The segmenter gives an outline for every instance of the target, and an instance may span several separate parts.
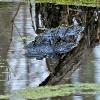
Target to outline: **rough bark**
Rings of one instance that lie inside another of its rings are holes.
[[[65,55],[61,55],[59,58],[55,59],[47,59],[48,68],[51,73],[50,75],[44,82],[40,84],[40,86],[45,85],[54,85],[59,84],[66,83],[67,80],[73,72],[74,71],[78,68],[79,68],[82,63],[84,63],[84,59],[85,60],[85,62],[88,57],[88,50],[86,49],[90,49],[96,45],[100,40],[100,22],[95,22],[94,14],[94,10],[96,10],[96,8],[88,7],[80,7],[81,10],[82,8],[82,15],[78,14],[77,10],[79,10],[78,8],[74,10],[75,6],[66,6],[50,4],[42,4],[41,7],[40,13],[41,13],[43,18],[43,22],[47,28],[58,27],[60,25],[64,25],[64,26],[72,24],[71,20],[70,20],[74,15],[79,21],[81,20],[85,25],[85,29],[83,35],[83,37],[80,42],[78,46],[78,47],[75,48],[70,52]],[[38,6],[37,4],[36,6]],[[99,16],[100,18],[100,15]]]

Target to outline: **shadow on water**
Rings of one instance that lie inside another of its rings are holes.
[[[49,74],[48,70],[52,70],[53,69],[49,69],[49,66],[54,66],[58,63],[56,59],[50,60],[52,59],[43,59],[42,61],[34,59],[30,59],[26,58],[24,54],[25,52],[24,46],[28,44],[30,41],[34,40],[34,39],[36,35],[32,27],[31,19],[29,11],[29,5],[21,5],[18,14],[15,19],[15,23],[12,36],[12,40],[10,43],[11,35],[11,23],[10,21],[13,15],[15,14],[18,4],[11,4],[7,3],[9,4],[0,4],[0,92],[1,90],[0,94],[4,94],[9,92],[12,93],[16,90],[19,90],[27,87],[28,86],[37,86],[47,78]],[[98,46],[97,46],[92,50],[84,51],[87,52],[87,56],[86,56],[88,59],[86,62],[84,57],[84,64],[80,66],[81,67],[74,72],[69,80],[69,83],[95,83],[100,83],[100,77],[99,73],[100,69],[99,67],[100,63],[100,55],[99,51],[100,49],[100,45]],[[61,6],[61,8],[58,8],[56,5],[56,13],[51,13],[55,16],[53,17],[50,16],[52,15],[44,16],[45,15],[47,15],[47,12],[43,12],[42,15],[43,13],[44,19],[47,18],[48,18],[48,20],[44,20],[44,23],[40,13],[41,11],[42,13],[42,10],[46,11],[44,10],[46,9],[42,9],[38,8],[38,5],[36,9],[36,24],[37,32],[44,31],[40,29],[42,28],[49,27],[57,27],[54,25],[64,25],[69,23],[65,20],[67,18],[64,16],[65,12],[59,10],[66,8],[66,6]],[[82,96],[76,96],[72,95],[74,96],[62,97],[48,98],[48,100],[95,100],[100,100],[100,96],[99,95],[95,96],[88,96],[90,97]],[[13,97],[8,100],[25,100],[27,99],[15,98]],[[56,21],[51,18],[56,18],[57,20],[61,20],[60,23],[57,23],[52,25],[52,23],[56,23],[54,22]],[[11,71],[8,71],[8,67],[7,69],[8,64],[11,68]],[[46,10],[54,10],[51,5],[51,7]],[[23,42],[23,38],[25,38],[28,37],[25,42]],[[57,16],[63,16],[63,20]],[[33,5],[33,11],[35,10],[34,3]],[[48,21],[49,23],[51,19],[51,23],[48,24]],[[37,10],[37,9],[41,9],[39,13],[39,10]],[[34,14],[33,18],[35,16],[35,12]],[[20,36],[21,34],[22,38]],[[45,22],[45,26],[44,24]],[[31,40],[30,38],[31,36]],[[48,69],[47,68],[48,65]]]
[[[1,4],[0,2],[0,91],[3,91],[1,92],[0,93],[0,94],[4,94],[5,90],[5,85],[4,84],[6,80],[5,79],[6,70],[7,66],[8,66],[6,61],[7,53],[10,43],[10,40],[11,36],[10,38],[11,34],[11,30],[10,32],[11,28],[11,23],[10,23],[12,12],[13,8],[12,10],[12,5],[8,4],[4,3],[6,4]]]

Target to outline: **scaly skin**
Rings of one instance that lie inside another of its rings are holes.
[[[61,40],[68,43],[71,42],[75,42],[77,38],[79,33],[81,33],[84,29],[85,28],[81,26],[77,26],[73,25],[75,26],[71,26],[67,28],[65,27],[61,27],[53,29],[47,30],[43,33],[37,36],[36,35],[35,42],[36,43],[48,43],[53,44],[60,40]]]
[[[76,48],[76,44],[72,43],[70,43],[66,44],[65,42],[61,44],[56,45],[42,44],[38,44],[36,45],[31,42],[31,44],[30,42],[26,48],[27,50],[26,55],[28,58],[32,58],[33,57],[37,59],[38,60],[42,60],[44,58],[50,57],[54,57],[60,54],[64,54],[68,52],[74,48],[75,46]]]
[[[84,27],[78,26],[71,26],[67,28],[63,27],[58,28],[54,29],[51,29],[46,31],[42,34],[36,37],[35,39],[36,40],[32,42],[27,45],[26,48],[27,50],[26,55],[28,58],[32,58],[33,57],[39,60],[42,60],[43,58],[52,57],[58,56],[60,54],[64,54],[70,51],[78,45],[76,43],[78,36],[84,29]],[[71,42],[70,39],[73,39],[75,42]],[[64,42],[56,42],[59,41],[59,39],[63,41]]]

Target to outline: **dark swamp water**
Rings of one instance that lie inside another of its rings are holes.
[[[34,39],[36,35],[32,27],[32,24],[30,15],[29,10],[29,6],[23,5],[22,4],[17,15],[15,19],[15,24],[12,31],[11,32],[12,28],[11,21],[13,15],[15,14],[18,4],[12,3],[14,4],[8,3],[0,3],[0,95],[10,92],[11,93],[13,93],[13,91],[22,89],[28,86],[37,86],[48,77],[49,73],[50,73],[47,68],[47,65],[48,67],[50,63],[50,59],[49,58],[46,62],[46,59],[41,60],[31,59],[26,58],[23,54],[25,53],[24,45],[28,44],[30,41],[34,40]],[[100,67],[99,69],[100,63],[100,45],[97,46],[90,50],[86,51],[88,56],[86,57],[88,58],[87,61],[84,60],[85,63],[78,68],[72,75],[69,80],[69,83],[100,83]],[[49,98],[46,100],[100,100],[100,95],[94,96],[90,95],[92,96],[77,96],[61,97]],[[35,28],[40,27],[44,28],[43,24],[41,21],[41,16],[38,11],[36,12],[39,14],[38,19],[37,18],[39,24],[36,24],[34,21]],[[25,99],[12,97],[8,100],[27,100]],[[26,37],[24,36],[28,36],[26,43],[26,44],[22,42],[22,38],[23,39]],[[63,24],[68,23],[63,20],[65,19],[64,17],[61,23],[60,21],[60,24]],[[44,22],[46,23],[45,26],[48,27],[48,22]],[[34,12],[33,13],[33,19],[35,15],[35,13]],[[10,66],[10,71],[8,70],[8,66]],[[35,10],[33,4],[33,11],[36,11]],[[40,32],[42,30],[37,30],[37,32]],[[52,26],[52,23],[49,24]],[[56,25],[59,24],[59,23],[56,23]],[[56,27],[55,25],[52,27]],[[11,38],[12,36],[12,40],[11,42]],[[55,61],[54,65],[57,61]],[[64,12],[61,13],[64,14]]]

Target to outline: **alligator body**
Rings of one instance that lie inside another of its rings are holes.
[[[61,27],[53,29],[47,30],[43,33],[37,36],[36,35],[35,42],[38,43],[52,43],[50,44],[56,43],[56,42],[61,40],[68,43],[71,42],[75,42],[77,38],[79,33],[81,33],[84,29],[84,27],[76,25],[73,25],[67,28],[65,27]]]
[[[75,45],[77,44],[71,43],[67,43],[69,44],[64,43],[56,45],[51,45],[47,44],[43,45],[45,44],[40,44],[36,45],[31,42],[31,44],[30,42],[26,48],[27,49],[26,56],[29,58],[36,58],[37,60],[41,60],[44,58],[52,57],[50,58],[58,56],[59,54],[63,54],[68,52],[77,46]],[[31,47],[33,48],[30,48]]]
[[[26,48],[27,50],[26,55],[28,58],[32,58],[33,57],[37,59],[38,60],[40,60],[47,57],[51,57],[55,55],[53,48],[53,46],[48,44],[43,45],[45,44],[38,44],[36,45],[31,42],[31,43],[28,44]]]
[[[43,33],[37,36],[36,35],[35,41],[33,41],[26,46],[26,51],[27,49],[26,55],[28,58],[32,58],[33,57],[39,60],[42,60],[43,58],[54,57],[59,55],[60,54],[64,54],[70,51],[77,46],[77,40],[79,41],[78,37],[80,33],[81,35],[82,31],[83,33],[84,27],[80,26],[71,26],[67,28],[63,27],[61,27],[53,29],[47,30]],[[59,40],[62,40],[62,42],[59,42]]]
[[[54,48],[55,54],[59,55],[60,54],[64,54],[70,51],[78,45],[73,43],[67,43],[67,45],[65,41],[64,43],[56,45]]]

